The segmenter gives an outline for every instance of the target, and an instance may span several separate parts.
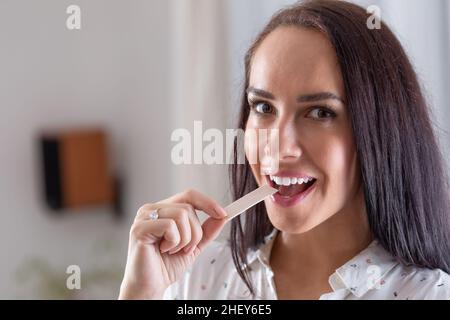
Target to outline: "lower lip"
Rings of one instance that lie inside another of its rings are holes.
[[[317,182],[317,179],[308,189],[300,193],[293,196],[281,196],[278,192],[272,195],[271,198],[274,203],[283,207],[290,207],[298,204],[299,203],[315,190]]]

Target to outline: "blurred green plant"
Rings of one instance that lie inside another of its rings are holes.
[[[109,241],[104,241],[96,244],[93,249],[93,254],[95,259],[96,265],[87,267],[81,267],[81,289],[69,290],[66,285],[67,278],[71,275],[66,273],[67,266],[60,267],[52,266],[44,257],[29,257],[16,269],[16,278],[18,285],[20,285],[26,290],[32,290],[31,295],[27,293],[26,298],[32,297],[38,299],[105,299],[105,297],[100,296],[98,292],[107,292],[118,295],[119,288],[121,279],[123,275],[123,266],[118,264],[121,258],[111,259],[111,252],[115,252],[113,243]],[[110,259],[104,259],[106,255]]]

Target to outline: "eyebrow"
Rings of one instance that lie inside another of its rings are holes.
[[[298,102],[310,102],[324,100],[332,99],[337,100],[345,104],[344,100],[337,95],[333,93],[329,92],[317,92],[319,93],[307,94],[298,96],[296,100]],[[247,95],[249,94],[253,94],[267,99],[273,100],[275,99],[274,95],[267,91],[249,86],[246,91]]]

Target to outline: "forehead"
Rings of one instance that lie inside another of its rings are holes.
[[[335,51],[327,37],[318,31],[309,28],[289,27],[279,27],[270,33],[262,42],[256,50],[252,59],[249,82],[251,86],[270,91],[274,93],[291,91],[295,94],[328,90],[344,97],[343,81]]]

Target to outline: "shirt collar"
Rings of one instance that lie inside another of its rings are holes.
[[[399,262],[379,244],[378,240],[374,239],[369,246],[339,268],[329,277],[329,283],[333,291],[343,289],[347,289],[356,296],[360,297],[373,288],[377,288],[383,284],[383,279],[389,271],[393,269]],[[271,270],[270,263],[270,255],[278,230],[274,228],[270,234],[264,238],[263,244],[256,250],[251,250],[247,256],[248,265],[242,268],[250,267],[250,272],[253,266],[260,265]]]
[[[338,269],[330,276],[329,281],[330,285],[334,291],[345,288],[358,297],[362,296],[371,289],[378,288],[384,284],[383,279],[387,274],[390,271],[399,263],[395,257],[394,257],[379,244],[378,240],[375,239],[370,243],[368,247],[361,252]]]

